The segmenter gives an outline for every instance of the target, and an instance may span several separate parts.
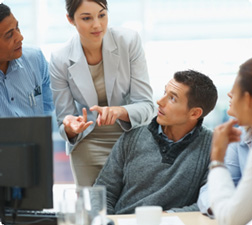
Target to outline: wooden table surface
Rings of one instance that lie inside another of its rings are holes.
[[[199,212],[184,212],[182,213],[163,213],[163,216],[178,216],[185,225],[217,225],[217,221],[209,218],[208,217],[203,215]],[[130,214],[128,215],[108,215],[108,217],[114,221],[115,225],[119,225],[117,221],[118,218],[134,218],[135,216],[134,214]]]

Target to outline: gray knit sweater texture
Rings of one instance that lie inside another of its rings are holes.
[[[107,214],[129,214],[134,213],[135,207],[139,206],[154,205],[162,206],[163,210],[186,211],[197,211],[198,209],[196,202],[198,197],[200,187],[206,182],[210,155],[210,148],[212,136],[212,131],[199,124],[193,134],[188,139],[178,144],[175,143],[173,147],[168,147],[167,142],[162,139],[158,133],[158,125],[155,118],[148,126],[143,126],[135,129],[122,135],[115,144],[107,161],[97,179],[95,185],[105,185],[107,192]]]

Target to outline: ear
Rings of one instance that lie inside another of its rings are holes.
[[[250,96],[249,100],[250,98],[250,103],[249,104],[251,110],[252,108],[252,96],[250,95],[248,96]]]
[[[74,20],[71,19],[73,18],[69,18],[71,17],[67,14],[66,13],[67,20],[68,18],[69,23],[75,26]]]
[[[250,92],[245,92],[244,95],[245,103],[249,109],[250,110],[252,110],[252,96],[248,93]]]
[[[190,112],[190,118],[193,120],[198,120],[198,119],[203,113],[203,109],[199,107],[195,107],[191,109]]]

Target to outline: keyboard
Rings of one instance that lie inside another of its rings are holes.
[[[53,211],[49,209],[49,210],[48,210],[45,209],[41,211],[37,210],[17,210],[16,222],[19,223],[19,222],[23,224],[25,222],[29,223],[30,224],[36,224],[43,225],[41,224],[48,225],[57,225],[57,212]],[[5,211],[6,221],[8,222],[12,220],[12,214],[13,210],[9,209],[6,209]],[[109,225],[114,225],[114,223],[111,219],[107,218],[106,219],[106,224]]]
[[[20,223],[25,224],[30,224],[49,225],[57,225],[57,212],[56,212],[49,210],[17,210],[17,212],[15,222],[16,224]],[[12,224],[13,220],[12,216],[13,210],[11,209],[6,209],[5,212],[5,218],[6,224]]]
[[[46,210],[46,209],[44,210],[17,210],[17,217],[33,217],[50,218],[57,218],[57,212],[50,210]],[[14,210],[8,209],[5,211],[5,215],[7,216],[11,216],[13,211]]]

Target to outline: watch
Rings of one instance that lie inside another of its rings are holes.
[[[208,168],[211,170],[212,169],[216,167],[222,167],[226,168],[225,164],[222,162],[216,160],[212,160],[214,161],[211,161]]]

